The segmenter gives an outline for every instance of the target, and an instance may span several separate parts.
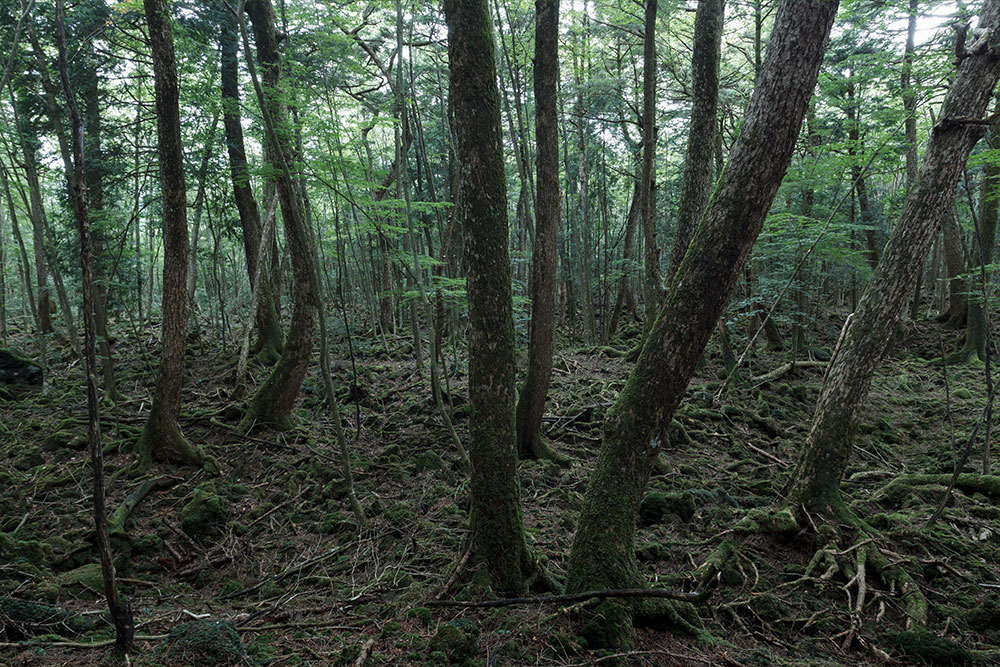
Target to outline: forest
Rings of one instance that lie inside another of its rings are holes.
[[[1000,665],[1000,478],[992,445],[997,349],[992,332],[1000,180],[1000,0],[328,0],[0,0],[0,663],[12,665],[825,665]]]

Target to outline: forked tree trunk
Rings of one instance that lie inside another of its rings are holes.
[[[186,213],[186,195],[180,125],[177,74],[170,20],[165,0],[144,0],[154,70],[159,166],[161,183],[164,250],[162,309],[161,359],[152,403],[147,421],[136,446],[140,467],[146,467],[153,460],[201,466],[207,459],[189,444],[180,431],[178,420],[180,411],[185,349],[187,304],[186,279],[188,248],[188,235]]]
[[[557,235],[559,226],[561,197],[558,176],[558,123],[556,99],[556,86],[558,78],[558,28],[559,0],[536,0],[535,60],[534,69],[536,140],[537,147],[536,168],[538,191],[536,205],[537,222],[531,269],[532,308],[527,373],[517,404],[517,449],[522,458],[550,457],[551,453],[541,439],[540,430],[552,369],[554,332],[555,284],[557,264]]]
[[[247,12],[251,17],[257,49],[257,57],[262,73],[262,83],[256,83],[256,74],[252,72],[267,131],[267,142],[271,148],[270,154],[278,163],[277,187],[287,245],[291,256],[293,279],[293,311],[283,354],[271,374],[251,400],[242,427],[249,427],[254,421],[278,428],[287,428],[290,424],[290,416],[311,356],[317,319],[318,298],[312,267],[314,251],[295,177],[292,170],[297,161],[291,122],[279,87],[280,71],[279,37],[275,25],[274,12],[270,0],[252,0],[247,5]],[[244,34],[244,49],[248,48],[248,39]]]
[[[872,374],[883,357],[901,313],[942,220],[950,215],[954,192],[970,152],[985,130],[981,120],[1000,75],[1000,47],[995,46],[1000,35],[1000,0],[986,0],[973,53],[961,61],[936,123],[915,183],[910,188],[899,219],[871,281],[847,326],[841,348],[831,367],[814,414],[811,430],[790,484],[790,500],[808,511],[836,516],[846,511],[838,487],[851,453],[857,416],[869,390]]]
[[[526,544],[516,463],[514,416],[515,386],[515,349],[508,239],[507,203],[493,29],[486,0],[446,0],[444,4],[447,23],[451,102],[454,110],[461,190],[459,215],[463,222],[469,310],[469,452],[472,465],[471,480],[472,509],[470,520],[472,557],[487,568],[497,594],[518,594],[524,592],[536,566]]]
[[[252,289],[256,289],[257,263],[261,243],[262,227],[259,209],[250,182],[250,174],[244,144],[240,108],[240,99],[238,81],[238,28],[236,20],[227,10],[221,10],[219,35],[221,64],[220,69],[224,128],[235,201],[241,224],[247,268]],[[262,270],[258,305],[254,314],[256,337],[252,350],[264,360],[270,362],[277,360],[283,348],[283,335],[273,293],[270,271]]]
[[[778,9],[766,58],[744,121],[727,166],[686,256],[673,280],[628,381],[607,416],[602,445],[590,482],[570,555],[567,591],[633,587],[643,582],[634,553],[635,516],[652,467],[666,438],[667,428],[758,235],[788,165],[815,82],[838,3],[807,0],[784,0]]]

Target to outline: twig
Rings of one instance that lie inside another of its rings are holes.
[[[229,599],[242,596],[256,591],[268,582],[275,582],[297,573],[308,567],[338,554],[343,550],[339,547],[336,547],[324,553],[291,566],[279,574],[270,576],[253,585],[238,591],[227,594],[218,598],[221,600]]]
[[[376,636],[372,635],[362,646],[360,654],[353,664],[353,667],[364,667],[368,660],[371,654],[376,641]]]

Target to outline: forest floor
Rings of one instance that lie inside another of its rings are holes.
[[[876,376],[843,489],[857,511],[879,530],[878,548],[915,578],[928,602],[928,635],[908,635],[901,598],[869,571],[865,603],[856,610],[857,582],[840,573],[804,572],[817,547],[808,536],[750,537],[722,573],[720,588],[696,608],[714,640],[640,628],[635,646],[612,651],[588,651],[576,607],[539,603],[487,609],[430,606],[431,598],[474,599],[482,594],[461,581],[443,591],[463,553],[468,500],[467,478],[402,337],[383,344],[355,340],[357,390],[349,391],[352,365],[342,362],[337,370],[358,495],[371,523],[360,530],[346,501],[335,441],[317,375],[307,376],[295,430],[284,433],[257,430],[240,437],[229,401],[237,353],[231,341],[190,341],[182,423],[184,434],[219,460],[221,475],[159,465],[145,478],[128,473],[134,459],[127,450],[144,423],[157,361],[155,329],[119,337],[115,344],[121,399],[102,415],[109,511],[152,477],[164,481],[131,512],[123,533],[113,537],[121,585],[131,602],[138,636],[133,664],[355,665],[430,664],[509,665],[816,665],[1000,663],[1000,486],[957,490],[941,521],[929,529],[924,525],[944,490],[940,484],[910,486],[903,475],[947,473],[987,401],[983,365],[935,365],[942,345],[954,350],[960,338],[931,322],[909,323]],[[91,665],[106,662],[113,631],[106,623],[92,532],[90,463],[86,447],[86,405],[79,362],[66,350],[51,366],[48,391],[0,394],[0,663],[7,665]],[[721,363],[713,351],[692,384],[648,491],[637,539],[638,556],[649,583],[681,589],[676,574],[694,571],[747,510],[775,503],[804,441],[824,374],[823,365],[800,366],[766,383],[752,381],[790,360],[790,353],[758,351],[749,370],[719,398]],[[552,575],[562,579],[590,468],[600,443],[602,417],[623,385],[629,365],[603,348],[558,352],[545,435],[568,464],[526,461],[519,466],[528,539]],[[449,365],[456,424],[465,437],[464,361]],[[832,349],[842,317],[822,322],[812,344]],[[980,468],[982,445],[977,443],[967,469]],[[31,352],[33,342],[13,339],[11,345]]]

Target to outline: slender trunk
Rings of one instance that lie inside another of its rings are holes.
[[[164,251],[161,307],[162,317],[160,365],[149,415],[136,447],[140,467],[147,467],[152,460],[200,466],[210,462],[204,455],[189,444],[181,432],[178,424],[183,379],[187,306],[186,281],[188,238],[186,210],[186,196],[179,110],[179,95],[172,33],[166,0],[143,0],[154,69],[159,167],[161,186]]]
[[[519,395],[516,413],[517,451],[522,458],[551,458],[551,453],[541,438],[541,424],[552,371],[555,315],[555,284],[557,264],[557,236],[559,227],[561,194],[558,177],[558,123],[556,99],[556,83],[558,79],[558,32],[559,0],[536,0],[536,17],[534,75],[536,143],[536,172],[537,186],[536,217],[537,223],[531,268],[532,315],[530,324],[527,375]]]
[[[677,221],[677,230],[671,252],[667,276],[676,272],[687,250],[691,238],[709,200],[712,184],[721,54],[721,43],[724,20],[725,0],[700,0],[696,10],[691,67],[693,96],[687,147]]]
[[[835,516],[844,509],[839,484],[851,454],[857,414],[866,399],[874,370],[880,362],[924,260],[942,221],[950,214],[954,192],[971,150],[985,132],[985,126],[968,122],[982,117],[1000,76],[1000,49],[995,46],[1000,30],[1000,0],[987,0],[980,16],[983,49],[961,60],[930,138],[918,176],[911,187],[881,261],[851,320],[847,323],[840,351],[829,372],[815,412],[811,429],[790,485],[789,500],[809,511]]]
[[[645,13],[643,75],[643,102],[642,125],[643,137],[641,183],[640,215],[645,245],[644,298],[646,315],[644,329],[648,332],[653,325],[661,301],[663,289],[659,265],[660,255],[656,239],[655,220],[655,155],[657,131],[655,125],[656,85],[656,54],[655,37],[657,0],[646,0]]]
[[[255,68],[251,68],[251,76],[265,123],[270,154],[277,163],[277,187],[287,245],[291,258],[293,277],[293,311],[283,354],[272,373],[250,401],[242,427],[248,428],[254,421],[280,428],[287,428],[290,424],[291,412],[308,365],[313,348],[318,302],[312,264],[315,251],[305,217],[302,201],[293,172],[298,159],[293,142],[294,135],[279,83],[280,73],[279,36],[275,26],[274,13],[270,0],[251,0],[246,7],[252,22],[262,76],[258,82]],[[249,39],[242,25],[244,51],[249,52]],[[248,56],[248,67],[253,64]]]
[[[125,657],[131,651],[134,634],[134,622],[128,603],[120,599],[117,589],[115,568],[113,564],[105,504],[103,461],[103,451],[101,446],[99,404],[97,380],[95,306],[93,284],[93,263],[87,187],[83,148],[83,122],[76,106],[67,71],[63,4],[62,0],[57,0],[57,27],[60,77],[72,119],[73,164],[67,166],[67,176],[80,238],[85,340],[85,357],[88,412],[88,441],[94,480],[94,520],[105,595],[116,634],[116,650]]]
[[[957,216],[957,207],[953,202],[949,214],[943,217],[940,224],[943,237],[944,258],[947,271],[947,284],[948,292],[947,309],[940,314],[937,319],[944,322],[947,328],[959,328],[965,324],[967,309],[967,293],[965,280],[961,277],[965,271],[963,246]]]

